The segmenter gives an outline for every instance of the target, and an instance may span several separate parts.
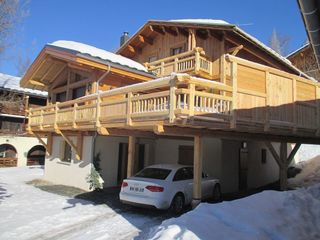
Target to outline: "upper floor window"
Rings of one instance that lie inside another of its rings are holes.
[[[171,48],[170,51],[171,56],[179,54],[183,52],[183,47],[181,46],[179,47]]]
[[[81,86],[83,87],[74,88],[72,92],[72,99],[76,99],[86,95],[86,86]]]
[[[150,56],[148,60],[148,62],[153,62],[157,60],[157,56],[153,55],[154,56]]]
[[[57,93],[56,96],[56,102],[65,102],[66,100],[66,92],[59,92],[61,93]]]

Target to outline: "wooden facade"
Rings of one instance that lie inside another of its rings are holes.
[[[292,63],[295,66],[305,73],[309,75],[318,81],[320,81],[320,71],[318,68],[317,62],[313,51],[310,44],[307,44],[302,47],[289,55],[288,58]]]
[[[46,47],[40,54],[27,73],[21,83],[25,86],[31,86],[48,90],[50,96],[47,106],[39,108],[29,109],[29,131],[36,135],[43,134],[60,134],[77,154],[77,158],[81,159],[82,135],[98,133],[104,135],[123,135],[130,136],[129,145],[132,149],[136,136],[152,136],[165,135],[194,137],[195,141],[195,169],[195,183],[199,183],[201,163],[201,136],[210,136],[217,137],[282,142],[281,156],[274,155],[279,161],[282,176],[288,164],[284,154],[284,143],[320,143],[320,84],[305,77],[300,77],[301,73],[288,62],[247,36],[233,26],[215,26],[166,22],[162,21],[150,21],[144,26],[118,50],[119,54],[144,64],[150,73],[139,72],[114,64],[112,65],[93,59]],[[133,153],[131,148],[129,155],[128,175],[132,174],[132,157]],[[200,184],[195,184],[194,196],[197,200],[201,194]],[[70,140],[70,135],[77,135],[77,143]],[[51,149],[49,140],[47,151]]]

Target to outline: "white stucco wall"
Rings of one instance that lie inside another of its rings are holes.
[[[17,157],[18,159],[17,164],[19,167],[22,166],[26,166],[27,164],[27,155],[30,149],[33,147],[37,145],[42,145],[36,137],[19,136],[9,135],[4,135],[0,136],[0,145],[3,144],[9,144],[13,146],[17,151]],[[46,138],[41,139],[45,142],[47,141]]]
[[[60,151],[61,141],[63,141],[62,137],[55,136],[53,138],[52,155],[46,158],[45,163],[45,180],[58,184],[66,185],[75,187],[80,188],[84,190],[89,191],[89,185],[87,182],[86,178],[89,174],[91,170],[92,148],[92,136],[85,136],[83,139],[83,143],[82,160],[76,160],[74,152],[72,155],[72,159],[70,163],[62,162],[59,157],[60,157]],[[72,141],[76,142],[76,137],[71,137]]]

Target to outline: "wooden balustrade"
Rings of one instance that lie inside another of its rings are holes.
[[[199,74],[204,73],[208,76],[212,76],[212,63],[204,53],[202,48],[198,47],[191,51],[186,52],[169,57],[145,64],[149,71],[153,72],[156,76],[160,77],[169,75],[173,72],[180,73],[190,73]]]
[[[74,100],[29,110],[29,129],[34,129],[39,131],[54,130],[59,127],[70,130],[80,128],[90,131],[94,131],[100,126],[110,127],[147,126],[152,125],[152,121],[165,124],[175,124],[183,119],[210,121],[213,125],[217,121],[224,124],[224,128],[238,129],[236,128],[256,129],[267,132],[275,129],[296,134],[296,131],[307,131],[311,134],[320,134],[320,105],[319,101],[320,93],[320,84],[279,70],[227,55],[225,74],[226,84],[209,80],[183,75],[174,75],[151,81],[127,86],[91,95]],[[175,58],[175,68],[186,69],[193,64],[185,52],[182,59]],[[201,60],[202,56],[198,50],[193,59],[199,58],[199,68],[211,69],[210,64]],[[161,62],[162,68],[167,63]]]
[[[0,168],[3,167],[16,167],[17,165],[17,158],[0,158]]]

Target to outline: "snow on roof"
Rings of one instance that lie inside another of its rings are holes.
[[[233,26],[233,25],[223,20],[207,19],[177,19],[175,20],[168,20],[169,22],[186,23],[197,24],[214,25],[220,25]]]
[[[1,89],[5,89],[13,91],[25,93],[29,95],[32,95],[45,97],[47,96],[47,92],[25,88],[20,87],[20,82],[21,78],[1,73],[0,74],[0,87]]]
[[[295,50],[290,53],[286,56],[287,58],[295,54],[306,47],[309,46],[310,43],[309,42],[302,45],[302,46]]]
[[[48,45],[71,50],[84,54],[87,54],[93,57],[95,57],[115,63],[132,68],[138,70],[146,72],[148,72],[146,68],[141,64],[132,60],[117,54],[101,49],[85,44],[73,41],[59,40],[52,43],[49,43]]]

